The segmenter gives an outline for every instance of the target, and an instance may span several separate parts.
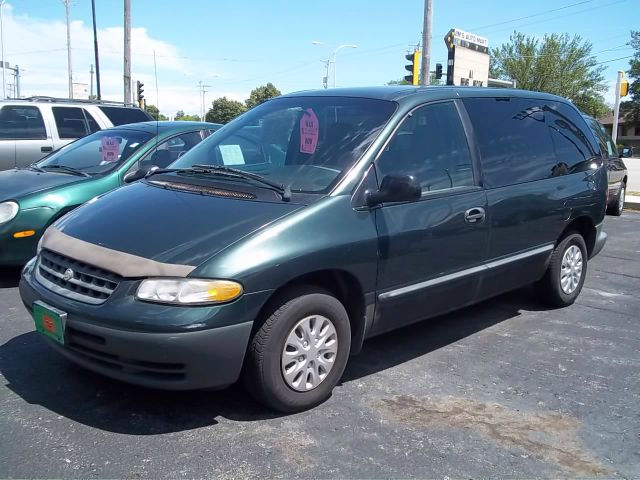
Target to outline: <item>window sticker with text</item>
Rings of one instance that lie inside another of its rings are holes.
[[[319,133],[319,123],[318,118],[315,113],[310,107],[303,114],[300,120],[300,153],[313,154],[315,151],[317,146]]]

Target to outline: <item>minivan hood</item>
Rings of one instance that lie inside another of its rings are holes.
[[[50,172],[39,172],[32,170],[24,169],[0,171],[0,202],[10,200],[17,200],[26,195],[69,184],[85,181],[91,179],[88,177],[82,177],[70,174]]]
[[[88,203],[64,217],[56,226],[62,232],[74,238],[110,249],[163,263],[197,266],[236,241],[270,223],[305,206],[284,202],[268,202],[234,199],[166,189],[143,182],[137,182],[116,190]]]

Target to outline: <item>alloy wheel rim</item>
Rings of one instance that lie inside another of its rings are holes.
[[[334,366],[338,349],[338,338],[336,329],[331,320],[321,315],[310,315],[297,322],[286,337],[281,357],[281,371],[286,384],[295,391],[304,392],[312,390],[319,386],[326,378]]]
[[[623,211],[625,199],[625,186],[621,187],[619,202],[618,208],[620,213]]]
[[[581,280],[583,269],[583,261],[582,252],[579,247],[575,245],[571,245],[565,252],[563,256],[560,277],[561,287],[564,293],[569,295],[576,290]]]

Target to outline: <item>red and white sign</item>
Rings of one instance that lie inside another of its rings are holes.
[[[101,138],[101,146],[102,162],[110,163],[118,161],[119,157],[120,149],[120,145],[116,138],[117,137],[113,137],[106,136]]]
[[[319,121],[314,111],[310,108],[305,111],[300,120],[300,153],[313,154],[315,151],[317,146],[319,133]]]

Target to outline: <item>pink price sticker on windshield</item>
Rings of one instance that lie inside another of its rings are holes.
[[[311,108],[308,108],[303,114],[300,120],[300,153],[313,154],[315,151],[317,146],[319,133],[319,122],[317,116]]]
[[[102,162],[115,162],[118,160],[120,151],[120,145],[116,137],[105,136],[101,140],[101,150]]]

